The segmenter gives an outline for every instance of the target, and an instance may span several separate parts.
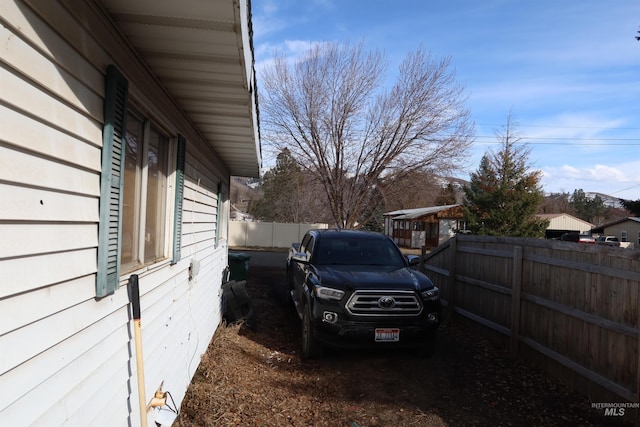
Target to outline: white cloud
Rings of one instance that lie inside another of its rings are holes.
[[[280,19],[269,17],[271,16],[257,16],[252,19],[253,30],[254,32],[254,40],[261,40],[266,38],[269,34],[278,32],[286,27],[286,22]]]
[[[302,40],[284,40],[283,42],[276,44],[262,43],[255,48],[255,53],[256,63],[255,67],[259,75],[261,75],[262,70],[273,62],[273,57],[276,52],[285,56],[287,60],[293,63],[303,56],[314,46],[321,43],[320,41]]]
[[[286,54],[291,58],[298,58],[305,55],[313,46],[323,43],[319,41],[303,40],[285,40]]]
[[[613,166],[601,164],[582,166],[573,166],[566,163],[560,167],[542,167],[543,175],[542,184],[546,192],[572,192],[576,189],[582,189],[588,192],[600,192],[634,200],[640,199],[640,161],[634,161]]]

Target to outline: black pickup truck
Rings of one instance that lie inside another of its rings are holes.
[[[395,243],[388,237],[378,233],[352,230],[310,230],[304,237],[301,243],[294,243],[289,251],[287,262],[287,280],[291,299],[302,322],[302,355],[304,359],[321,357],[325,345],[340,347],[415,347],[425,356],[431,356],[436,346],[436,331],[440,323],[440,309],[439,291],[427,276],[411,268],[420,257],[414,256],[405,257]]]

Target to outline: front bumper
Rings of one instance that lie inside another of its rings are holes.
[[[378,316],[367,317],[363,316],[353,316],[337,305],[331,304],[314,304],[312,312],[312,320],[314,327],[314,337],[324,344],[336,347],[351,348],[384,347],[418,347],[424,344],[433,337],[440,323],[441,310],[439,302],[428,302],[424,307],[420,315],[412,317]],[[376,342],[376,330],[380,328],[398,330],[398,342]]]

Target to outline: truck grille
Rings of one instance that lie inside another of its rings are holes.
[[[375,290],[373,291],[357,291],[347,300],[346,308],[352,315],[359,316],[382,316],[386,315],[395,316],[416,316],[420,314],[422,310],[422,305],[415,292],[409,291]]]

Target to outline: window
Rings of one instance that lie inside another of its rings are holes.
[[[312,235],[307,235],[305,239],[303,239],[303,241],[301,245],[300,251],[306,253],[307,257],[310,258],[313,250],[314,243],[314,239]]]
[[[640,231],[638,231],[637,235],[637,239],[636,244],[639,245],[640,245]]]
[[[627,242],[628,240],[628,234],[626,230],[625,230],[621,232],[621,242]]]
[[[101,297],[111,294],[118,288],[121,271],[129,272],[169,257],[167,239],[173,239],[173,263],[179,262],[180,256],[181,226],[184,177],[185,139],[178,135],[177,150],[173,147],[171,139],[149,121],[128,109],[128,81],[113,65],[107,68],[105,95],[100,206],[100,220],[98,228],[98,265],[96,281],[96,296]],[[175,171],[175,184],[173,194],[168,193],[168,179]],[[174,212],[169,211],[168,197],[174,197]],[[171,213],[173,213],[173,236],[169,235]]]
[[[125,155],[122,227],[122,247],[120,258],[123,272],[131,271],[143,265],[151,264],[165,258],[165,236],[167,213],[167,177],[169,173],[169,138],[163,135],[151,124],[129,111],[126,122]]]

